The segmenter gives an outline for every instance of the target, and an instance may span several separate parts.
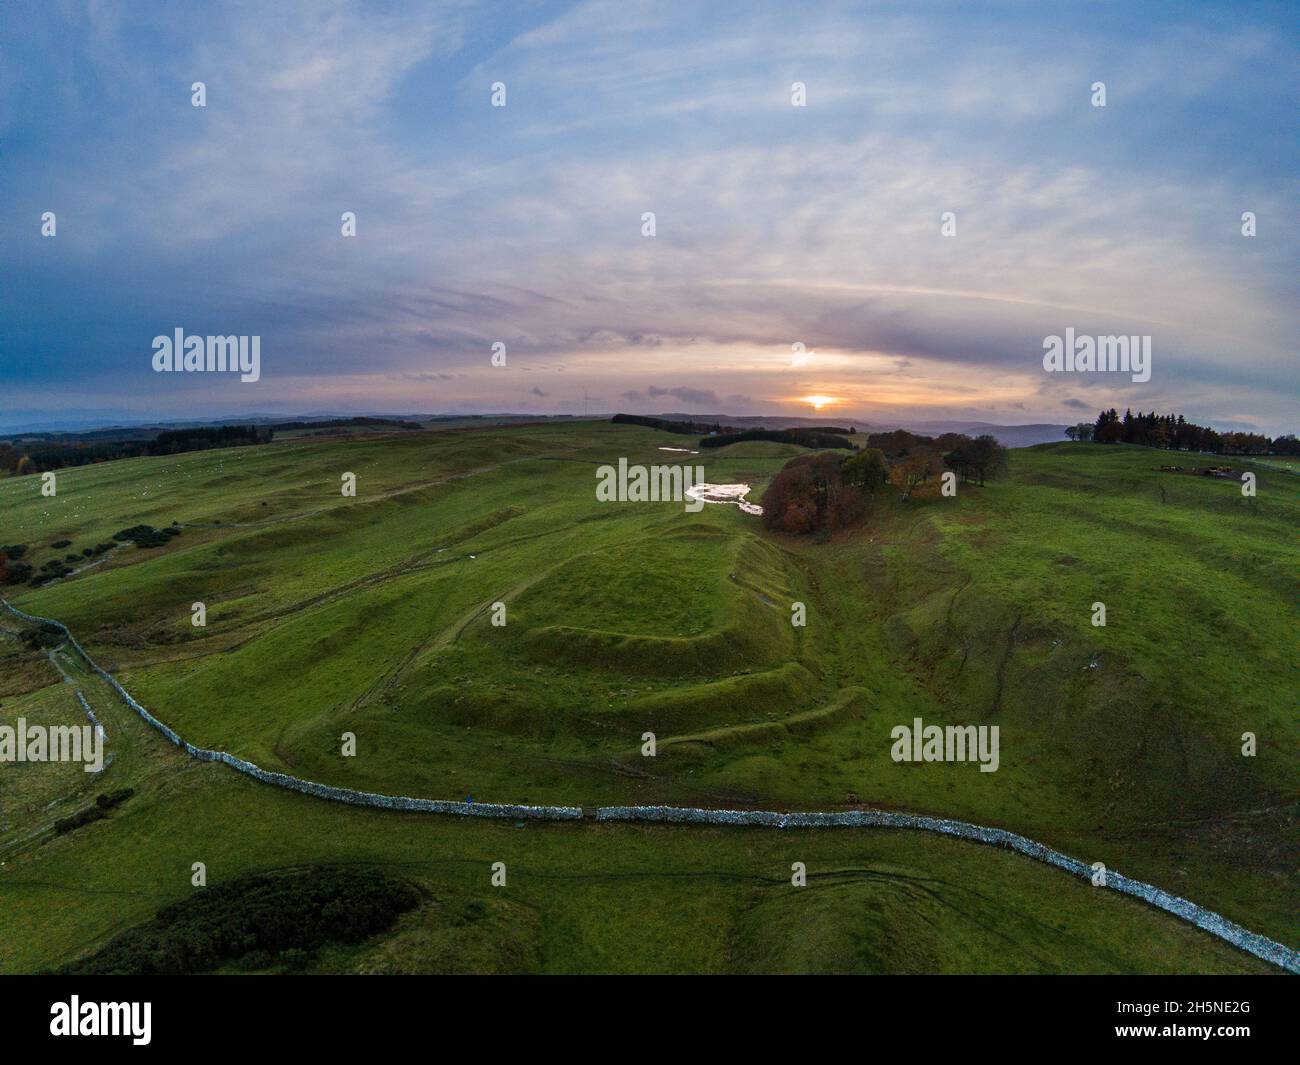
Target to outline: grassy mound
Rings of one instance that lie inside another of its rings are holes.
[[[635,425],[579,424],[329,438],[82,467],[65,472],[57,499],[43,500],[0,482],[6,543],[90,545],[136,525],[182,523],[185,534],[156,549],[109,552],[90,569],[15,597],[19,607],[59,618],[162,719],[193,741],[312,779],[390,793],[587,804],[639,801],[813,808],[860,801],[1000,825],[1163,886],[1283,940],[1300,936],[1286,888],[1298,817],[1291,780],[1300,749],[1293,720],[1297,500],[1293,473],[1258,462],[1258,496],[1246,500],[1233,482],[1156,471],[1169,458],[1140,448],[1063,443],[1013,451],[1006,477],[946,498],[922,491],[906,504],[884,492],[861,527],[819,544],[767,534],[736,506],[597,503],[595,469],[612,461],[658,462],[680,439]],[[892,762],[890,730],[919,717],[932,724],[998,724],[1001,768],[987,775],[966,764]],[[712,481],[763,484],[797,447],[750,441],[697,457]],[[0,668],[2,711],[73,712],[68,692],[28,663],[20,677]],[[87,845],[135,816],[138,801],[50,846]],[[664,758],[627,758],[644,730],[658,733]],[[851,688],[872,693],[849,711],[813,717]],[[358,498],[339,496],[340,472],[358,473]],[[23,782],[35,811],[55,797]],[[192,602],[207,603],[207,627],[190,624]],[[342,732],[358,736],[357,757],[340,755]],[[791,626],[792,602],[805,603],[807,627]],[[70,814],[94,798],[84,794],[49,813]],[[1107,626],[1091,625],[1093,603],[1106,603]],[[1255,757],[1240,754],[1246,732],[1259,739]],[[0,649],[1,666],[22,647],[16,638]],[[506,625],[492,624],[495,603],[506,606]]]
[[[664,735],[723,722],[746,722],[789,710],[804,704],[818,687],[817,679],[799,662],[790,662],[774,669],[753,673],[746,673],[692,686],[677,688],[632,700],[620,715],[637,726],[659,731]]]
[[[783,718],[745,725],[733,725],[692,734],[671,736],[659,744],[660,754],[668,752],[674,755],[697,756],[708,752],[725,751],[748,746],[764,746],[800,737],[805,737],[860,713],[870,694],[863,688],[850,688],[837,694],[827,705],[799,713],[789,713]],[[785,709],[778,690],[772,698],[762,698],[777,679],[761,675],[752,679],[755,683],[743,693],[744,700],[770,718]],[[785,700],[786,705],[801,700],[811,688],[812,675],[802,684],[797,676],[784,685],[787,691],[803,689],[795,699]],[[808,672],[796,663],[774,672]]]

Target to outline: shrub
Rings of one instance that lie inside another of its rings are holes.
[[[100,809],[108,810],[134,796],[134,788],[124,788],[108,793],[102,793],[96,797],[96,804]]]
[[[103,808],[96,806],[91,806],[66,817],[57,819],[54,824],[55,834],[65,834],[85,825],[106,817],[107,813]]]
[[[117,936],[100,951],[61,970],[64,974],[178,974],[208,971],[236,960],[251,968],[267,968],[271,959],[291,968],[303,967],[317,948],[329,942],[358,943],[391,927],[400,915],[419,904],[421,896],[413,884],[377,871],[319,868],[283,875],[253,875],[212,886],[164,909],[150,922]]]
[[[19,584],[30,579],[33,571],[30,564],[12,561],[7,563],[0,563],[0,584]]]
[[[101,793],[96,798],[94,806],[87,807],[67,817],[55,820],[54,827],[56,834],[64,834],[83,826],[106,817],[109,810],[133,796],[134,790],[129,787],[109,793]]]
[[[169,542],[171,538],[180,534],[181,530],[178,526],[171,526],[161,529],[156,529],[146,524],[140,524],[120,531],[113,536],[114,540],[124,542],[132,542],[141,548],[152,548],[164,546]]]

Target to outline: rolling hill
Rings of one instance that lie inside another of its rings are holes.
[[[772,535],[736,507],[597,502],[594,471],[605,462],[663,463],[680,438],[640,427],[578,422],[290,439],[259,447],[134,459],[60,472],[58,496],[42,498],[37,477],[0,480],[0,543],[24,543],[36,564],[140,524],[181,529],[162,547],[120,546],[68,579],[3,591],[20,610],[57,619],[156,716],[194,743],[320,783],[392,794],[516,803],[667,804],[787,809],[901,809],[999,826],[1154,883],[1288,944],[1300,941],[1289,884],[1297,813],[1291,770],[1300,751],[1289,717],[1294,686],[1295,474],[1261,463],[1256,499],[1229,482],[1165,472],[1146,448],[1058,443],[1016,450],[1006,477],[956,496],[880,494],[865,524],[823,543]],[[214,880],[331,863],[371,865],[412,881],[424,901],[373,943],[323,947],[309,964],[322,969],[869,971],[1242,971],[1263,965],[1141,904],[1096,892],[1015,855],[908,832],[781,834],[658,826],[504,826],[344,808],[268,788],[169,748],[65,652],[34,649],[11,617],[3,622],[0,723],[79,713],[56,662],[106,718],[114,760],[102,778],[36,765],[0,777],[0,897],[31,933],[0,946],[4,970],[66,964],[188,894],[190,863],[204,860]],[[893,762],[889,732],[915,720],[1000,727],[1001,767],[988,775],[967,764]],[[695,457],[710,481],[763,486],[800,447],[756,441]],[[119,810],[74,832],[51,837],[51,824],[109,787],[136,791]],[[514,890],[493,891],[486,872],[496,859],[517,870]],[[619,913],[626,892],[637,894],[649,928]],[[789,889],[791,862],[808,863],[809,889]],[[1242,733],[1258,736],[1258,754],[1241,756]],[[356,734],[356,756],[340,755],[342,733]],[[356,474],[356,497],[339,493],[343,473]],[[1092,625],[1093,603],[1106,603],[1107,626]],[[647,730],[658,740],[654,759],[640,753]],[[793,603],[805,604],[807,625],[791,625]]]

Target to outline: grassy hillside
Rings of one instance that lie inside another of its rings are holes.
[[[227,952],[219,971],[400,972],[1268,972],[1268,966],[1166,915],[1013,854],[914,832],[784,832],[619,825],[482,822],[350,808],[263,786],[216,764],[194,762],[161,740],[63,651],[54,657],[88,696],[107,727],[116,757],[104,775],[73,781],[52,801],[43,765],[10,766],[0,778],[0,894],[8,934],[0,939],[0,972],[95,969],[94,955],[175,905],[194,929],[193,905],[214,930],[226,928],[217,896],[205,897],[191,883],[194,862],[205,864],[208,884],[235,895],[249,876],[284,876],[310,885],[348,871],[400,880],[421,898],[391,929],[357,943],[332,941],[278,954]],[[70,720],[73,688],[50,683],[43,655],[16,652],[15,626],[5,622],[0,638],[8,662],[33,688],[0,703],[5,720],[45,707],[50,720]],[[83,807],[104,787],[132,787],[135,794],[104,818],[62,836],[47,831],[53,820]],[[793,862],[807,867],[808,887],[790,885]],[[495,862],[506,863],[506,885],[490,886]]]
[[[580,423],[314,439],[61,471],[55,499],[41,498],[37,478],[0,481],[0,543],[27,543],[38,566],[62,538],[79,550],[132,525],[181,523],[182,533],[163,548],[122,547],[75,577],[10,596],[21,608],[59,618],[156,714],[193,741],[312,779],[385,792],[512,802],[666,802],[812,809],[866,803],[994,823],[1162,886],[1294,945],[1295,762],[1295,475],[1260,464],[1258,497],[1244,501],[1234,483],[1155,471],[1161,456],[1144,449],[1061,443],[1014,452],[1007,477],[954,497],[881,498],[866,525],[823,545],[771,536],[736,507],[597,503],[595,470],[601,463],[673,463],[677,437],[638,427]],[[481,895],[492,921],[519,922],[521,942],[498,957],[482,938],[485,968],[1072,969],[1065,942],[1083,969],[1243,965],[1189,930],[1137,908],[1126,943],[1109,922],[1131,903],[1102,898],[1013,856],[908,834],[763,834],[583,826],[513,829],[332,808],[187,762],[124,720],[113,739],[121,753],[109,772],[141,785],[121,812],[53,843],[22,842],[52,817],[48,779],[5,813],[0,887],[54,945],[10,944],[6,969],[67,960],[76,936],[98,939],[188,891],[188,852],[212,840],[224,877],[288,865],[345,860],[417,867],[431,854],[464,856],[418,873],[438,904],[375,957],[346,952],[316,965],[400,967],[418,955],[451,957],[442,917]],[[1000,726],[1001,768],[891,762],[889,730],[922,719]],[[8,640],[21,680],[0,689],[0,721],[43,713],[72,695],[42,659]],[[799,447],[754,441],[688,459],[712,481],[763,485]],[[90,849],[110,864],[96,890],[131,893],[134,904],[40,918],[49,891],[83,891]],[[635,911],[679,910],[663,955],[621,942],[616,900],[635,889]],[[488,890],[484,862],[507,839],[540,873],[520,899]],[[799,893],[788,887],[789,864],[806,852],[836,871]],[[594,952],[557,960],[555,938],[575,921]],[[1015,923],[1014,946],[986,930],[994,918]],[[1155,948],[1160,937],[1191,937],[1182,956]],[[644,731],[658,734],[658,758],[640,756]],[[357,734],[358,756],[340,757],[342,732]],[[342,473],[357,474],[357,498],[339,495]],[[1258,756],[1240,756],[1244,731],[1258,735]],[[807,628],[789,624],[794,601],[807,605]],[[193,602],[207,604],[207,627],[190,625]],[[1095,601],[1106,603],[1107,627],[1090,624]],[[900,948],[936,927],[915,956]],[[712,929],[710,904],[730,916]]]

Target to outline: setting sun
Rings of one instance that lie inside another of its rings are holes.
[[[822,395],[803,396],[800,401],[812,405],[816,410],[820,410],[822,407],[834,404],[839,401],[835,397],[831,397]]]

